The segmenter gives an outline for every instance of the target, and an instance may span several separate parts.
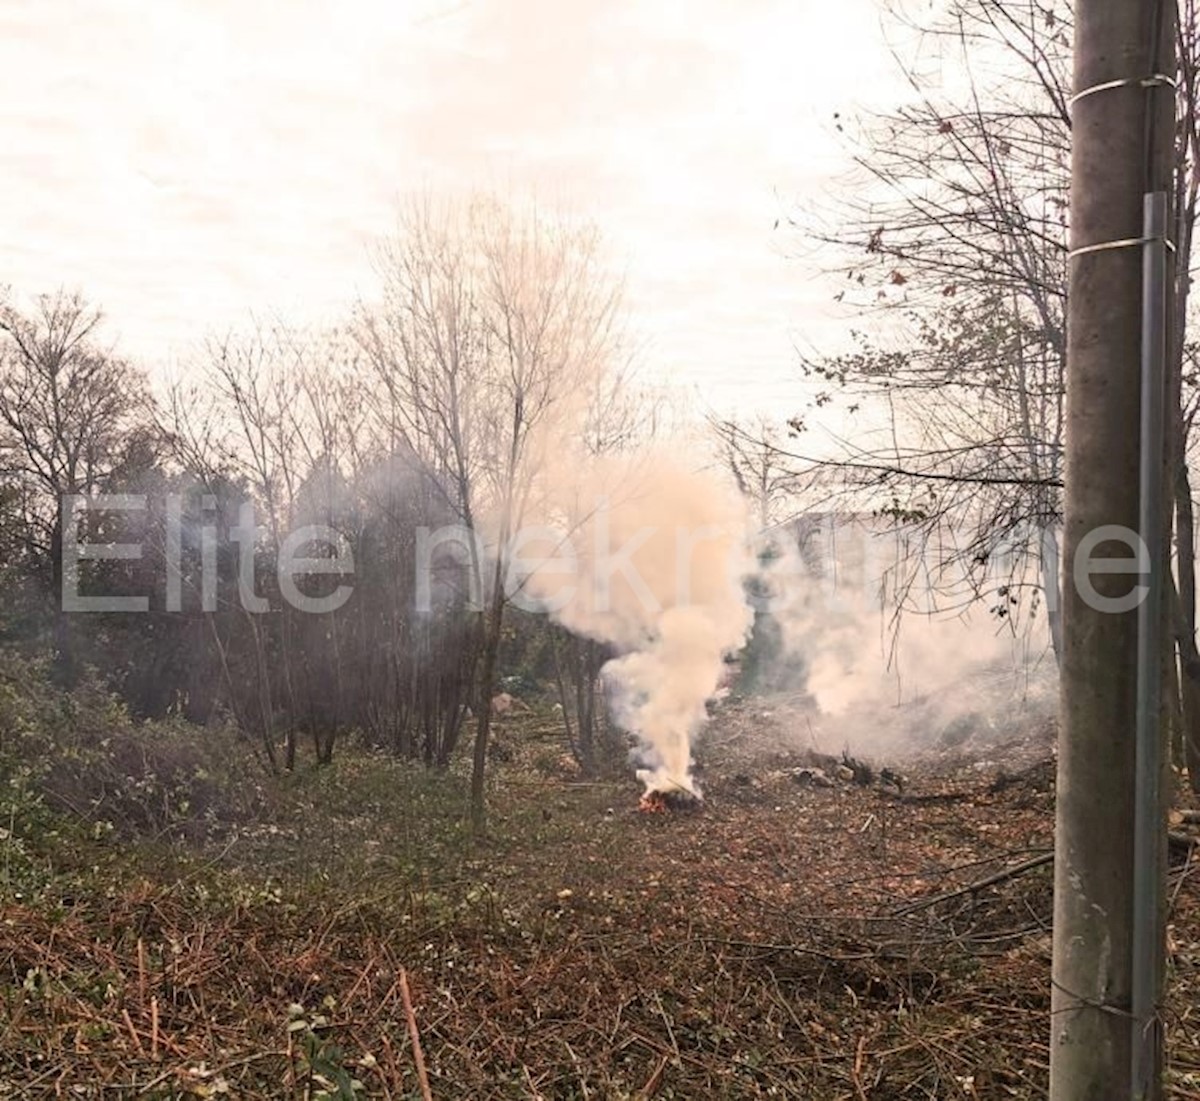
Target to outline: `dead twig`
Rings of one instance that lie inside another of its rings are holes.
[[[639,1101],[647,1101],[656,1094],[662,1083],[666,1068],[670,1058],[664,1055],[642,1089],[639,1094]]]
[[[147,988],[144,940],[140,936],[137,941],[137,956],[138,978],[139,1004],[140,1009],[144,1014],[147,1004]]]
[[[398,980],[413,1050],[413,1056],[422,1095],[424,1101],[432,1101],[432,1094],[427,1073],[405,968],[400,967]]]
[[[143,1058],[145,1057],[145,1051],[128,1012],[127,1008],[122,1008],[122,1019],[129,1033],[133,1040],[139,1055]]]
[[[1053,861],[1054,857],[1053,850],[1041,854],[996,874],[974,882],[963,887],[924,899],[904,907],[894,912],[894,916],[899,917],[906,916],[932,907],[946,901],[969,895],[985,888],[1009,881]]]
[[[867,1101],[867,1094],[863,1085],[861,1075],[864,1059],[866,1038],[863,1034],[859,1039],[856,1048],[855,1057],[852,1069],[852,1079],[856,1092],[857,1097],[862,1101]]]
[[[654,995],[657,1008],[665,1026],[669,1040],[670,1040],[675,1062],[678,1066],[681,1060],[679,1048],[671,1021],[667,1014],[660,995],[656,990]]]

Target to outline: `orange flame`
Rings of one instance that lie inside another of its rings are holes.
[[[668,812],[668,805],[662,793],[657,791],[649,791],[642,795],[638,808],[640,812],[648,814],[663,814]]]

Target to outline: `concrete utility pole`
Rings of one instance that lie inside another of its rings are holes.
[[[1076,0],[1067,389],[1067,438],[1063,605],[1064,635],[1057,802],[1050,1096],[1053,1101],[1103,1101],[1161,1097],[1161,1031],[1154,1025],[1139,1030],[1132,1024],[1134,957],[1135,732],[1137,704],[1137,587],[1130,540],[1103,528],[1139,529],[1140,354],[1142,345],[1143,195],[1172,189],[1173,91],[1160,77],[1174,77],[1174,5],[1167,0]],[[1140,1084],[1134,1082],[1134,1034],[1150,1045],[1139,1050]],[[1125,572],[1104,572],[1103,559],[1121,559]],[[1155,930],[1157,960],[1161,958],[1161,914]]]

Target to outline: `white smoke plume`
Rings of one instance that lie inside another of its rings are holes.
[[[549,552],[542,563],[523,562],[524,587],[562,626],[615,647],[620,655],[603,669],[616,720],[638,738],[641,747],[639,776],[648,791],[699,793],[691,773],[693,740],[707,719],[706,703],[718,692],[726,655],[742,647],[753,619],[743,584],[753,564],[748,545],[746,508],[743,500],[720,476],[687,468],[672,458],[600,459],[573,473],[570,487],[552,487],[543,500],[546,527],[528,543]],[[550,527],[563,534],[554,548]]]
[[[1043,622],[1017,623],[989,614],[986,607],[974,607],[969,616],[937,612],[937,595],[906,588],[905,611],[898,613],[895,580],[903,551],[895,535],[851,520],[810,532],[802,547],[792,538],[772,539],[773,559],[763,572],[768,607],[780,630],[781,663],[796,670],[795,684],[802,687],[814,706],[818,729],[861,751],[876,754],[927,748],[963,719],[995,727],[1017,726],[1020,718],[1049,713],[1054,704],[1054,667]]]

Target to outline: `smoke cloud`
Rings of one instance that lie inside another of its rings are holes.
[[[956,739],[978,736],[997,742],[1028,727],[1031,719],[1050,714],[1055,705],[1055,669],[1044,621],[1015,623],[974,606],[970,615],[936,611],[942,594],[931,581],[923,592],[894,536],[848,518],[794,539],[792,531],[771,540],[770,557],[762,573],[767,608],[779,632],[776,681],[804,691],[817,727],[836,748],[847,747],[870,754],[891,754],[954,744]],[[898,578],[904,578],[903,600],[897,597]]]
[[[692,750],[726,674],[725,658],[744,649],[756,623],[773,622],[775,675],[750,690],[780,693],[796,739],[818,736],[824,748],[883,756],[958,744],[957,739],[997,744],[1030,729],[1030,721],[1054,708],[1054,671],[1041,628],[1019,630],[984,613],[967,618],[920,614],[920,593],[908,590],[908,611],[896,615],[897,549],[884,534],[847,518],[816,532],[777,530],[765,541],[752,532],[749,503],[719,471],[687,467],[677,455],[564,458],[560,478],[544,467],[511,555],[508,586],[526,608],[546,613],[570,631],[611,646],[618,654],[602,671],[614,720],[638,740],[638,775],[647,791],[700,793],[692,773]]]
[[[753,620],[743,581],[754,567],[749,548],[746,504],[733,488],[714,473],[686,468],[676,459],[659,454],[652,457],[600,459],[572,476],[570,487],[551,487],[544,497],[543,562],[529,562],[533,539],[524,551],[523,588],[565,628],[615,647],[620,654],[603,669],[615,720],[640,741],[639,777],[649,791],[699,793],[691,773],[693,740],[707,720],[706,703],[718,692],[726,655],[742,648]],[[564,534],[553,548],[550,528]]]

